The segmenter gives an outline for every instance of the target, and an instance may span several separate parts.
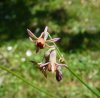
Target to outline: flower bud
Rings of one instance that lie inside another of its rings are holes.
[[[62,79],[62,73],[59,73],[61,72],[57,70],[56,73],[56,79],[57,81],[61,81]]]

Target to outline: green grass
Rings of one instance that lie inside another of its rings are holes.
[[[0,66],[3,66],[15,72],[19,75],[23,77],[34,85],[40,89],[44,90],[48,92],[53,95],[58,96],[58,98],[63,98],[61,97],[65,96],[69,98],[96,98],[96,96],[88,90],[85,86],[80,83],[80,81],[75,78],[67,69],[63,68],[63,79],[61,82],[57,82],[55,78],[55,74],[49,73],[48,71],[48,77],[46,80],[45,78],[39,70],[35,67],[37,65],[32,65],[30,62],[30,60],[35,60],[39,62],[41,62],[43,53],[44,53],[44,50],[41,50],[39,54],[37,54],[35,53],[35,49],[34,45],[28,40],[26,39],[24,40],[12,41],[5,43],[0,48]],[[99,67],[100,61],[100,51],[91,51],[87,49],[87,50],[73,52],[69,52],[63,53],[66,58],[68,64],[73,71],[92,88],[97,88],[100,92],[100,65]],[[43,92],[38,92],[30,86],[29,86],[19,79],[9,73],[5,71],[0,69],[0,98],[7,98],[9,95],[9,98],[49,98],[48,95]],[[27,51],[31,51],[32,53],[32,55],[31,56],[27,56],[26,53]],[[11,51],[9,47],[10,46],[12,47]]]

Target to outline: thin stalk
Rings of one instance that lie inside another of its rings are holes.
[[[99,98],[100,98],[100,97],[99,93],[98,93],[90,87],[82,80],[79,78],[69,67],[67,68],[78,80],[86,87],[94,94]]]
[[[100,92],[97,93],[97,89],[96,91],[94,90],[90,87],[79,77],[68,67],[70,66],[66,67],[78,80],[89,90],[99,98],[100,98]],[[54,42],[52,43],[56,46],[57,52],[59,56],[60,57],[64,59],[66,65],[67,63],[67,62],[61,53],[59,49],[55,43]],[[52,39],[52,38],[48,32],[50,39]]]
[[[52,98],[59,98],[57,96],[53,95],[46,91],[35,86],[33,84],[22,77],[20,76],[16,73],[12,71],[5,67],[1,66],[0,67],[1,69],[6,71],[10,73],[20,79],[27,84],[32,87],[36,90],[44,93],[47,95]]]

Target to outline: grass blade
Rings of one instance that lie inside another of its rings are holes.
[[[51,94],[46,91],[35,86],[33,84],[22,77],[18,75],[18,74],[13,71],[8,69],[8,68],[1,66],[0,67],[3,71],[4,70],[13,75],[20,79],[28,85],[32,87],[36,90],[40,92],[42,92],[49,96],[51,98],[60,98],[56,96],[52,94]]]

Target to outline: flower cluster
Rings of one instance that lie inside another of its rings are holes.
[[[41,49],[42,49],[46,46],[50,48],[45,52],[43,59],[44,60],[40,63],[34,62],[36,61],[30,61],[34,64],[37,64],[39,69],[40,69],[40,71],[45,75],[43,76],[47,77],[47,71],[49,71],[53,73],[56,72],[56,80],[59,81],[62,79],[62,71],[61,70],[62,66],[67,66],[65,64],[61,64],[57,63],[57,60],[56,49],[55,45],[49,46],[48,43],[51,42],[56,42],[61,38],[55,38],[48,40],[47,41],[48,36],[48,32],[47,31],[48,27],[46,26],[44,30],[41,34],[39,38],[38,38],[28,29],[27,29],[29,36],[29,38],[32,42],[36,42],[36,48],[37,48],[36,52],[40,51],[38,50]]]

